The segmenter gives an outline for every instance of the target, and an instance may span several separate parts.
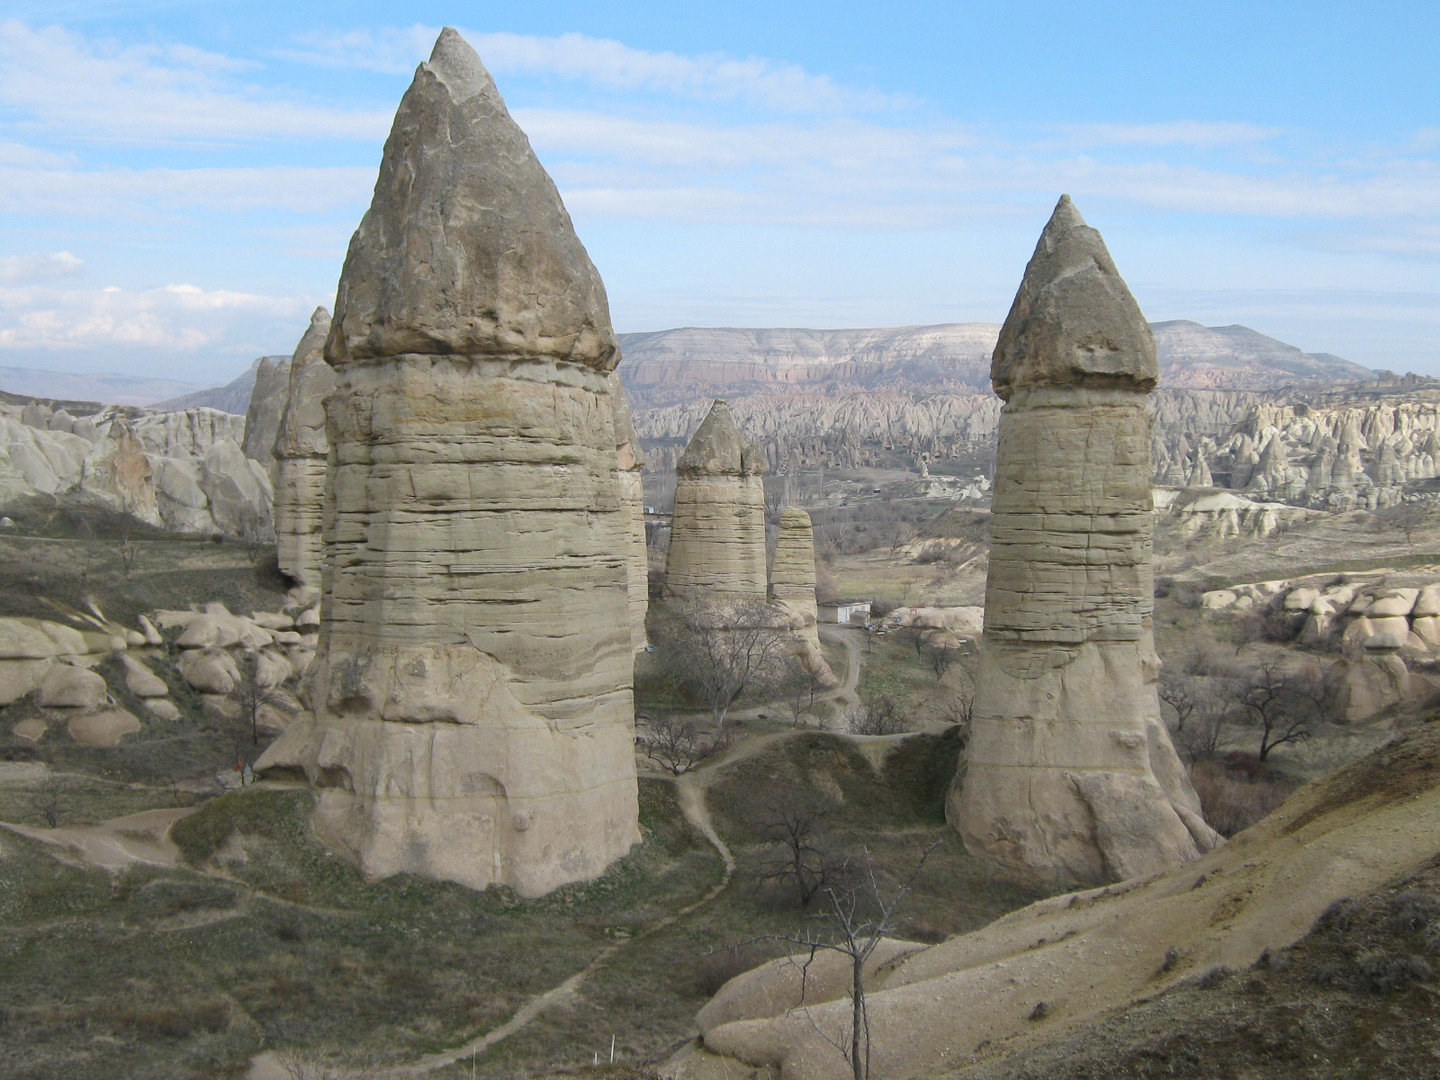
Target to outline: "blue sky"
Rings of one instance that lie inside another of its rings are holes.
[[[392,111],[441,25],[457,25],[480,53],[559,187],[608,288],[617,330],[650,330],[679,325],[868,326],[1003,319],[1037,235],[1058,194],[1067,191],[1101,232],[1149,318],[1245,324],[1310,350],[1334,352],[1369,366],[1440,374],[1440,4],[1220,1],[1199,5],[1085,2],[815,3],[425,3],[389,4],[9,0],[0,14],[0,365],[152,374],[204,383],[227,381],[260,353],[289,353],[316,303],[330,303],[348,237],[366,207]]]

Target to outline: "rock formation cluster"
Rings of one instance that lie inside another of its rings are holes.
[[[327,407],[332,465],[326,488],[323,620],[319,648],[305,686],[314,720],[295,723],[258,763],[261,770],[301,771],[318,791],[316,827],[372,876],[411,872],[479,887],[502,882],[529,896],[597,875],[638,840],[625,519],[617,476],[615,403],[609,376],[618,358],[604,290],[558,196],[475,53],[448,28],[402,99],[386,146],[372,204],[350,244],[325,353],[338,378]]]
[[[1331,511],[1383,509],[1404,500],[1406,484],[1440,475],[1440,394],[1419,387],[1402,391],[1367,387],[1364,392],[1291,392],[1287,401],[1248,395],[1224,395],[1230,401],[1201,402],[1192,416],[1173,416],[1163,407],[1154,447],[1157,482],[1175,486],[1207,487],[1214,483],[1262,500]]]
[[[244,455],[244,418],[204,407],[178,412],[147,411],[129,407],[103,407],[88,415],[78,415],[55,403],[33,401],[23,406],[0,404],[0,502],[42,493],[62,501],[72,494],[88,495],[150,524],[178,532],[206,534],[220,533],[262,540],[269,537],[272,489],[265,467]]]
[[[1307,579],[1241,583],[1201,594],[1201,609],[1209,615],[1234,615],[1259,611],[1287,622],[1299,641],[1320,653],[1339,653],[1326,678],[1336,688],[1335,715],[1344,722],[1366,721],[1389,706],[1426,699],[1440,689],[1440,684],[1429,671],[1440,652],[1440,582],[1425,574],[1385,574],[1378,575],[1350,574]]]
[[[322,530],[322,506],[329,445],[326,429],[324,400],[335,387],[335,371],[325,362],[323,353],[331,322],[330,313],[318,307],[290,362],[284,404],[273,441],[274,520],[279,568],[296,581],[309,586],[319,587],[323,551]]]
[[[30,694],[38,711],[15,725],[13,734],[32,743],[54,738],[53,729],[63,728],[74,742],[89,746],[115,746],[127,735],[141,731],[145,722],[178,720],[182,714],[163,675],[170,672],[197,692],[203,710],[233,713],[237,706],[229,697],[242,679],[242,668],[248,663],[272,700],[261,707],[260,724],[270,730],[282,730],[291,715],[274,702],[288,703],[283,688],[301,675],[313,655],[318,618],[314,608],[236,616],[219,603],[210,603],[201,611],[157,611],[139,617],[135,629],[113,622],[95,608],[72,615],[70,623],[24,618],[0,618],[0,705],[9,705]],[[111,657],[118,659],[125,690],[140,703],[139,716],[116,703],[116,686],[111,686],[98,668]],[[178,631],[172,641],[179,651],[172,661],[162,636],[164,630]]]
[[[725,400],[715,400],[677,464],[677,486],[665,575],[665,595],[680,601],[765,601],[767,594],[763,461],[756,447],[746,444]]]
[[[997,344],[992,365],[993,388],[1006,403],[1001,419],[985,608],[984,644],[965,771],[948,809],[969,850],[1005,864],[1059,880],[1099,882],[1149,875],[1196,857],[1219,841],[1201,815],[1199,804],[1160,719],[1152,622],[1150,435],[1145,399],[1158,377],[1152,335],[1097,232],[1087,226],[1067,197],[1062,197],[1035,250]]]

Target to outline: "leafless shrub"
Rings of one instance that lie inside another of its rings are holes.
[[[941,714],[947,723],[961,727],[962,732],[967,732],[973,718],[973,697],[969,694],[962,693],[953,695],[942,707]]]
[[[645,756],[673,775],[681,775],[705,760],[722,752],[729,747],[729,732],[722,730],[713,734],[703,730],[694,719],[663,715],[643,720],[637,742]]]
[[[906,724],[893,700],[887,696],[883,696],[873,701],[853,706],[845,713],[845,722],[851,733],[859,735],[877,736],[898,734],[906,730]]]
[[[1256,823],[1280,805],[1293,789],[1294,785],[1266,777],[1262,771],[1253,778],[1246,778],[1243,769],[1231,769],[1219,758],[1211,757],[1197,762],[1191,769],[1191,780],[1206,819],[1223,836],[1232,836]]]
[[[942,681],[945,675],[959,658],[960,650],[950,646],[932,643],[926,646],[923,655],[924,662],[935,676],[937,681]]]
[[[774,611],[762,601],[725,601],[679,605],[675,617],[657,627],[656,646],[661,668],[675,685],[693,695],[710,709],[717,729],[723,726],[729,710],[742,696],[775,690],[783,678],[792,638],[786,629],[776,623]]]
[[[54,828],[58,826],[70,793],[70,783],[68,778],[47,770],[46,776],[39,787],[31,793],[30,802],[31,808],[43,816],[49,827]]]

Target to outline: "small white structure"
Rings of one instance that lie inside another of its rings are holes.
[[[845,625],[857,622],[863,623],[869,616],[871,611],[871,600],[840,600],[818,605],[818,617],[820,621]]]

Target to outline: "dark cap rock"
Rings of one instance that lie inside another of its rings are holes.
[[[1117,386],[1144,392],[1154,388],[1159,376],[1153,336],[1137,304],[1117,270],[1099,233],[1086,224],[1068,195],[1062,195],[1039,240],[994,350],[991,375],[996,394],[1008,400],[1014,388],[1053,385]]]
[[[727,403],[723,400],[716,399],[705,419],[692,437],[677,465],[678,475],[747,475],[763,473],[764,468],[763,459],[755,447],[746,445]]]
[[[477,55],[455,30],[445,28],[402,99],[385,146],[373,200],[351,242],[342,273],[326,357],[332,364],[403,354],[554,358],[609,372],[615,364],[616,346],[602,281],[577,236],[552,179],[546,174]]]

